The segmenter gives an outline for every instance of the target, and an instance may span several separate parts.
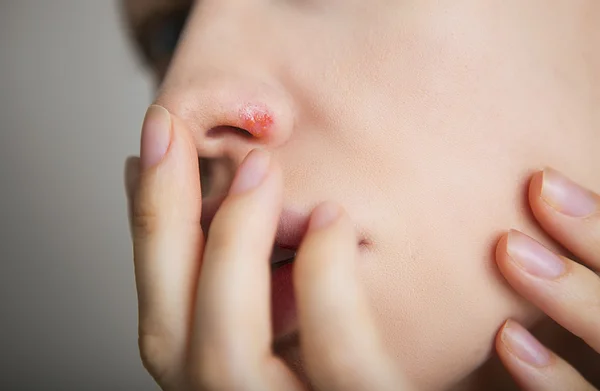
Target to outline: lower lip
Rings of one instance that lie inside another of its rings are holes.
[[[293,283],[293,270],[294,262],[287,264],[272,271],[271,280],[271,295],[272,311],[273,333],[276,339],[286,335],[294,331],[297,321],[296,308]]]

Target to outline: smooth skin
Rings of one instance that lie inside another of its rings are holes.
[[[144,365],[162,388],[168,390],[295,390],[312,389],[338,391],[387,390],[412,390],[383,346],[355,267],[356,233],[345,211],[333,202],[324,202],[313,210],[308,231],[299,249],[294,272],[302,350],[307,379],[300,379],[273,353],[269,306],[269,256],[281,207],[282,193],[281,169],[266,150],[253,150],[240,166],[229,192],[210,227],[210,239],[200,230],[201,200],[198,168],[193,139],[183,123],[165,109],[154,105],[148,111],[142,133],[141,159],[131,158],[126,165],[126,182],[129,200],[139,304],[139,344]],[[548,233],[580,259],[582,264],[553,253],[523,233],[512,231],[502,237],[496,250],[499,269],[514,289],[571,332],[582,338],[596,351],[600,351],[600,279],[594,271],[600,270],[600,219],[596,206],[600,197],[576,185],[552,169],[534,175],[530,184],[529,201],[535,217]],[[571,366],[539,343],[517,322],[508,319],[497,335],[496,346],[499,357],[524,391],[570,390],[574,391],[595,389]],[[585,211],[586,206],[591,212],[583,216],[572,216]],[[555,194],[550,202],[547,193]],[[558,259],[563,264],[550,264]]]

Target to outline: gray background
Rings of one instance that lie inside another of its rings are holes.
[[[156,389],[139,362],[136,342],[137,310],[122,177],[123,161],[127,155],[137,154],[140,124],[152,94],[151,84],[136,60],[123,31],[115,0],[0,0],[0,355],[0,390],[149,390]]]

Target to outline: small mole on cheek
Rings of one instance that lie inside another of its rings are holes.
[[[249,132],[256,137],[263,137],[268,136],[270,129],[274,123],[273,118],[266,108],[254,105],[248,105],[241,108],[240,111],[239,116],[241,120],[241,127]]]

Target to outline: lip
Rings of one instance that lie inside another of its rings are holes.
[[[300,212],[291,208],[283,208],[280,217],[275,237],[275,244],[282,248],[295,250],[299,248],[302,240],[307,231],[310,218],[310,214]],[[227,195],[213,196],[202,200],[202,208],[201,225],[203,232],[207,235],[211,224],[217,212]],[[360,248],[370,248],[371,241],[365,231],[357,227],[357,243]]]
[[[310,216],[306,213],[302,213],[298,211],[288,208],[284,208],[281,212],[276,234],[275,237],[275,244],[282,248],[294,250],[298,248],[307,230]],[[201,224],[202,228],[206,235],[209,231],[210,226],[217,212],[225,197],[221,196],[203,200]]]
[[[271,269],[271,316],[274,338],[279,339],[296,331],[297,323],[296,306],[292,276],[293,272],[294,261]],[[308,229],[310,214],[297,211],[290,208],[284,208],[281,212],[274,243],[278,247],[297,251]],[[206,236],[209,231],[210,226],[218,210],[227,195],[223,196],[213,197],[203,199],[201,225]],[[363,231],[357,230],[357,246],[360,248],[369,244]]]

